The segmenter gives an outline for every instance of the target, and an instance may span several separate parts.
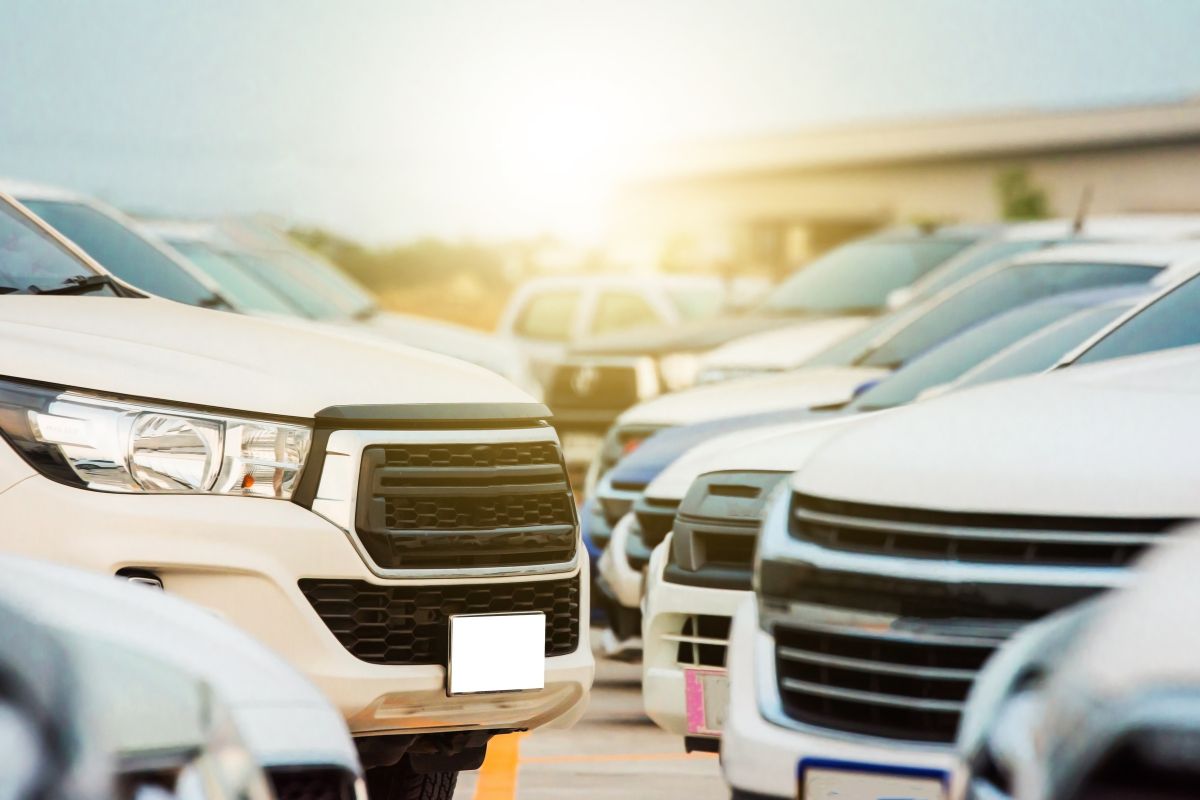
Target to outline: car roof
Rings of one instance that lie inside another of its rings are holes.
[[[1007,265],[1038,263],[1096,263],[1141,265],[1167,268],[1200,261],[1200,240],[1176,240],[1171,241],[1121,242],[1105,243],[1065,244],[1017,256],[1003,263]]]
[[[1076,220],[1065,218],[1006,223],[998,232],[997,238],[1004,240],[1031,240],[1078,237],[1085,241],[1096,237],[1139,238],[1149,239],[1175,237],[1200,236],[1200,215],[1176,214],[1130,214],[1087,217],[1079,231],[1075,230]]]
[[[32,200],[79,202],[87,202],[88,198],[81,193],[58,186],[28,181],[0,177],[0,191],[14,197],[19,201]]]

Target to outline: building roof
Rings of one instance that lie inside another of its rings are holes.
[[[1200,97],[1171,103],[1055,111],[1019,111],[947,118],[855,124],[734,140],[676,145],[656,156],[653,166],[643,174],[647,182],[699,179],[748,174],[829,169],[1002,156],[1097,150],[1170,143],[1200,142]]]

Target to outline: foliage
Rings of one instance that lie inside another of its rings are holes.
[[[994,183],[1001,219],[1011,221],[1046,219],[1052,215],[1046,191],[1034,183],[1026,167],[1012,167],[1001,171],[996,177]]]

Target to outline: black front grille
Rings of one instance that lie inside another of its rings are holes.
[[[644,496],[634,502],[634,511],[643,534],[643,539],[650,548],[655,547],[663,541],[672,529],[678,507],[678,502],[655,498],[648,498]]]
[[[790,529],[792,537],[831,549],[893,556],[967,562],[1024,564],[1057,566],[1124,567],[1165,532],[1182,520],[1171,518],[1096,518],[1064,516],[949,512],[852,503],[794,493]]]
[[[576,514],[559,448],[555,442],[524,442],[378,445],[364,449],[355,526],[364,548],[377,565],[391,569],[430,569],[528,566],[571,562],[576,552]]]
[[[677,663],[686,667],[699,667],[722,668],[726,666],[727,649],[732,619],[728,617],[717,615],[691,615],[686,618],[678,634],[677,651]]]
[[[947,743],[953,742],[964,702],[977,672],[1001,641],[995,639],[917,634],[907,637],[847,629],[835,632],[779,625],[775,627],[777,685],[785,714],[796,721],[826,728],[898,740]]]
[[[275,767],[267,769],[267,774],[277,800],[353,800],[355,776],[342,769],[328,768]]]
[[[585,364],[564,364],[555,370],[546,395],[546,402],[556,414],[565,409],[576,410],[624,410],[638,402],[637,374],[633,365],[601,365]]]
[[[369,663],[395,665],[446,665],[448,652],[448,622],[451,615],[494,613],[543,612],[546,616],[546,657],[573,653],[579,644],[580,590],[578,576],[567,579],[538,581],[426,586],[384,586],[356,580],[304,579],[299,582],[300,589],[338,641],[355,656]]]
[[[681,503],[675,520],[671,551],[664,579],[670,582],[730,589],[749,589],[762,512],[771,490],[785,477],[786,473],[766,472],[721,472],[702,475],[692,485]]]

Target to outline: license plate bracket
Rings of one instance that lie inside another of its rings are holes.
[[[945,800],[949,784],[949,773],[939,769],[824,759],[803,759],[798,766],[799,800],[884,800]]]
[[[542,611],[513,614],[452,615],[449,619],[449,644],[446,694],[453,695],[535,690],[544,688],[545,664],[545,615]]]
[[[707,736],[719,736],[724,725],[729,705],[729,687],[727,670],[721,669],[696,669],[684,668],[686,710],[688,733],[692,735]]]

